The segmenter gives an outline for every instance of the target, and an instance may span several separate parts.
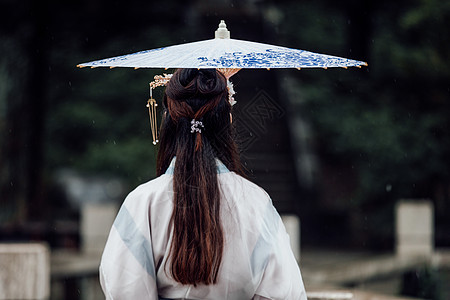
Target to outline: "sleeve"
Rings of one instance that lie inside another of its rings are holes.
[[[257,300],[262,299],[278,299],[307,300],[306,293],[298,264],[292,252],[290,245],[290,240],[280,216],[270,202],[269,210],[270,217],[265,218],[266,226],[270,232],[270,243],[266,244],[271,246],[271,250],[268,254],[267,260],[262,277],[253,299]]]
[[[99,274],[101,286],[106,298],[110,300],[133,299],[158,299],[158,294],[156,282],[155,268],[150,231],[148,207],[143,207],[142,203],[146,201],[133,201],[135,196],[130,194],[125,201],[118,214],[111,229],[102,257],[99,269]]]

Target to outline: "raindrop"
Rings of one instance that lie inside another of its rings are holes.
[[[392,185],[391,184],[387,184],[386,187],[386,191],[389,192],[392,190]]]

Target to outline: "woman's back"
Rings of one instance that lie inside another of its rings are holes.
[[[219,186],[222,198],[221,207],[221,219],[224,231],[224,247],[222,263],[219,269],[217,283],[213,285],[183,285],[173,280],[164,267],[169,255],[172,232],[170,221],[173,208],[173,168],[175,159],[165,174],[139,187],[129,194],[122,207],[112,229],[103,255],[100,269],[102,286],[107,295],[111,299],[199,299],[250,299],[259,296],[271,299],[306,299],[305,293],[299,269],[289,246],[289,239],[279,216],[266,192],[256,185],[227,169],[221,162],[217,161]]]

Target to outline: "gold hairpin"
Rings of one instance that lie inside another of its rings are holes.
[[[151,89],[155,89],[156,87],[163,86],[167,85],[167,84],[171,78],[172,78],[173,74],[169,74],[163,73],[163,75],[155,75],[154,77],[154,81],[150,82],[150,87]]]
[[[150,91],[150,98],[147,102],[147,105],[149,113],[150,124],[152,135],[153,140],[153,144],[155,145],[159,142],[158,138],[158,134],[157,111],[157,107],[158,105],[156,101],[153,97],[152,94],[152,90],[156,88],[156,87],[163,86],[167,85],[173,74],[164,74],[162,75],[158,75],[154,76],[154,81],[153,81],[149,83]]]

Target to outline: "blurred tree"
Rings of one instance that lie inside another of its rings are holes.
[[[392,206],[398,198],[435,198],[438,187],[450,184],[450,174],[444,162],[450,161],[450,140],[445,136],[450,127],[448,118],[450,111],[449,93],[450,71],[448,31],[450,27],[450,1],[375,2],[371,1],[353,5],[355,1],[344,2],[322,1],[307,3],[287,2],[282,6],[286,17],[285,27],[279,30],[287,41],[297,40],[296,45],[312,40],[319,47],[329,48],[328,53],[369,61],[369,67],[360,71],[353,70],[345,72],[336,70],[299,72],[298,76],[303,96],[305,114],[314,124],[318,146],[324,164],[333,165],[356,170],[358,184],[352,195],[334,195],[335,201],[350,202],[353,211],[359,214],[359,232],[365,242],[372,240],[374,245],[386,245],[386,237],[388,247],[392,246],[393,231]],[[438,221],[445,219],[443,211],[437,211]],[[444,192],[441,196],[449,201],[449,194]]]
[[[48,185],[55,169],[69,167],[84,172],[93,172],[120,176],[133,186],[154,175],[154,157],[155,149],[151,143],[145,104],[148,92],[148,83],[153,77],[153,71],[94,70],[89,72],[75,68],[77,63],[97,58],[100,53],[111,56],[155,47],[172,42],[180,42],[185,33],[182,24],[184,11],[176,10],[181,1],[173,1],[158,3],[140,2],[130,5],[119,2],[95,1],[23,1],[19,4],[14,1],[2,0],[0,4],[1,17],[0,24],[0,76],[2,80],[0,96],[0,190],[1,194],[0,227],[8,226],[14,229],[32,219],[44,221],[50,207]],[[164,24],[161,28],[154,23]]]
[[[128,53],[169,44],[184,34],[183,30],[173,31],[184,20],[175,13],[166,18],[168,11],[174,10],[178,2],[174,1],[155,4],[148,2],[124,6],[119,2],[112,3],[103,1],[91,2],[87,1],[83,3],[55,3],[54,9],[65,13],[56,16],[52,24],[55,35],[55,42],[51,54],[52,71],[49,80],[54,84],[48,88],[51,94],[47,132],[47,162],[51,169],[70,166],[82,172],[110,174],[124,178],[131,187],[154,176],[154,164],[155,148],[151,143],[147,111],[145,106],[148,95],[148,83],[157,71],[149,70],[115,69],[80,70],[74,67],[80,62]],[[147,18],[150,11],[152,16],[152,22]],[[166,24],[159,28],[155,23]]]
[[[12,1],[3,1],[1,5],[1,10],[5,15],[1,18],[3,23],[0,27],[1,47],[0,69],[4,80],[2,84],[1,102],[4,109],[2,116],[0,128],[5,133],[1,141],[2,162],[1,166],[0,190],[3,196],[1,201],[3,207],[0,219],[0,223],[13,224],[23,224],[34,207],[43,204],[40,194],[43,149],[42,145],[44,121],[46,108],[45,96],[47,48],[45,28],[48,20],[46,13],[48,9],[47,2],[25,1],[18,6]],[[17,26],[13,26],[12,20],[17,21]]]

